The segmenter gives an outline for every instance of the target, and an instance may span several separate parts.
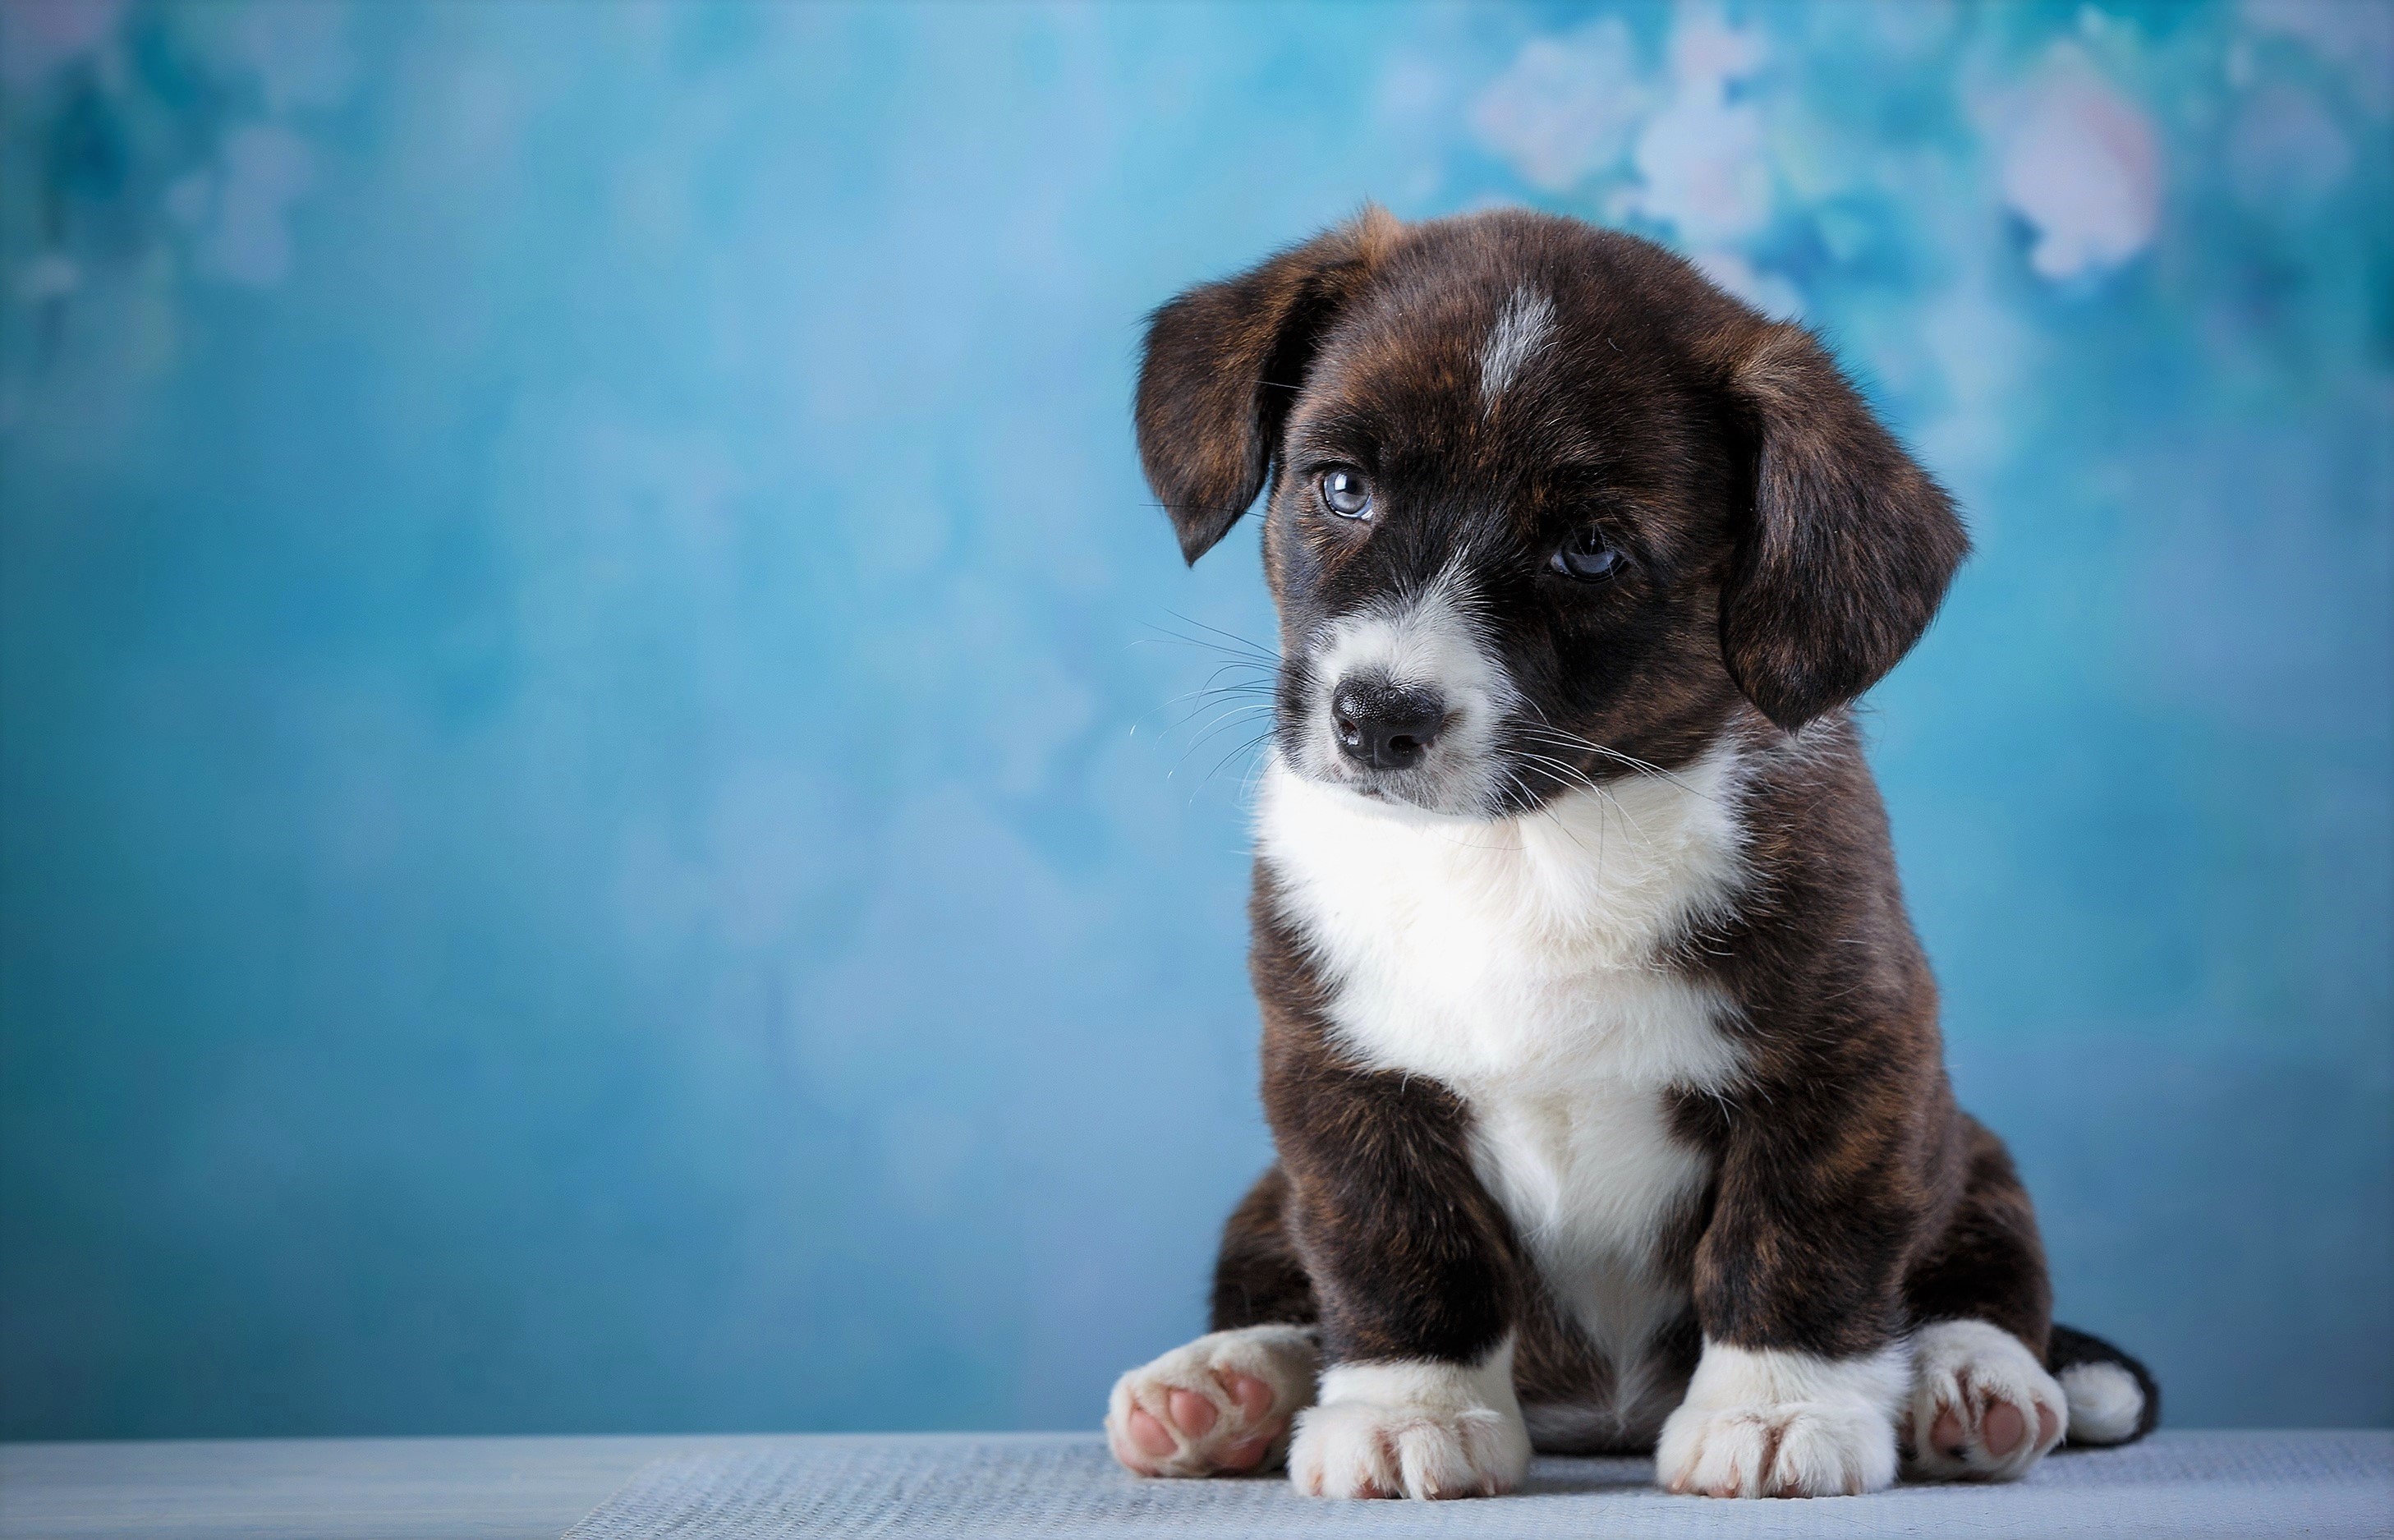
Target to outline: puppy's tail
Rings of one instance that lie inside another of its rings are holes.
[[[2072,1446],[2113,1446],[2139,1441],[2156,1426],[2160,1413],[2160,1391],[2155,1379],[2141,1362],[2102,1338],[2057,1323],[2051,1328],[2046,1366],[2060,1384],[2069,1407],[2067,1443]]]

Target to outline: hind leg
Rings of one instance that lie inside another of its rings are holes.
[[[2011,1480],[2025,1474],[2062,1438],[2070,1423],[2066,1394],[2044,1363],[2050,1325],[2050,1291],[2033,1212],[2006,1152],[1992,1133],[1966,1118],[1965,1192],[1946,1235],[1907,1279],[1906,1294],[1914,1319],[1913,1390],[1899,1428],[1907,1474],[1918,1479]]]
[[[1276,1165],[1259,1180],[1226,1224],[1212,1292],[1211,1333],[1122,1376],[1111,1396],[1106,1424],[1110,1445],[1120,1463],[1140,1475],[1185,1477],[1246,1473],[1277,1468],[1284,1462],[1296,1414],[1313,1404],[1321,1362],[1312,1288],[1282,1227],[1286,1178]]]

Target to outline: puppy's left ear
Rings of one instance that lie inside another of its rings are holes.
[[[1751,520],[1740,533],[1722,601],[1720,629],[1724,658],[1739,687],[1769,719],[1789,731],[1858,697],[1894,667],[1924,634],[1969,545],[1949,496],[1881,425],[1822,345],[1802,327],[1781,323],[1761,327],[1729,363],[1730,387],[1754,435]]]

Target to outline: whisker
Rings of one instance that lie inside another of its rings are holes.
[[[1157,716],[1181,707],[1163,730],[1166,735],[1182,731],[1202,717],[1207,717],[1166,772],[1166,780],[1176,777],[1193,755],[1239,720],[1273,711],[1279,658],[1246,638],[1176,612],[1165,612],[1187,630],[1159,624],[1151,625],[1156,635],[1134,639],[1132,646],[1168,644],[1199,650],[1216,655],[1216,665],[1196,688],[1179,692],[1132,720],[1131,735]]]
[[[1271,682],[1262,680],[1232,680],[1226,683],[1218,682],[1221,670],[1217,670],[1204,684],[1170,698],[1164,704],[1168,706],[1189,699],[1206,696],[1238,695],[1267,699],[1272,698],[1275,692]]]
[[[1176,612],[1166,611],[1176,619],[1213,634],[1244,650],[1248,655],[1277,666],[1281,660],[1277,651],[1261,645],[1246,638]]]
[[[1162,644],[1193,648],[1211,652],[1226,660],[1219,665],[1222,669],[1237,668],[1250,669],[1261,673],[1270,673],[1277,664],[1260,659],[1245,657],[1220,644],[1201,638],[1186,638],[1171,632],[1135,639],[1128,645],[1138,647]]]
[[[1176,731],[1204,712],[1225,704],[1237,704],[1269,708],[1273,704],[1269,695],[1254,698],[1244,698],[1243,692],[1217,690],[1203,692],[1203,697],[1188,708],[1171,727]]]
[[[1230,708],[1209,720],[1205,725],[1180,753],[1167,775],[1168,780],[1182,768],[1190,757],[1203,747],[1227,725],[1256,711],[1269,708],[1247,706]]]
[[[1251,754],[1272,735],[1273,729],[1268,727],[1264,731],[1251,738],[1219,758],[1191,794],[1192,802],[1197,790],[1201,790],[1231,761],[1243,754]]]
[[[1533,732],[1525,730],[1525,734],[1556,746],[1565,747],[1605,757],[1637,772],[1664,780],[1689,795],[1706,801],[1717,802],[1717,798],[1671,771],[1650,762],[1585,740]]]
[[[1523,799],[1525,811],[1546,819],[1559,832],[1585,852],[1586,846],[1553,809],[1542,804],[1519,772],[1509,768],[1504,768],[1501,772],[1519,792]],[[1599,823],[1599,845],[1597,854],[1598,884],[1602,885],[1602,827]]]
[[[1187,636],[1158,627],[1158,635],[1135,639],[1128,645],[1135,647],[1163,644],[1190,648],[1206,652],[1224,661],[1223,666],[1236,666],[1268,673],[1277,669],[1277,660],[1243,653],[1234,649],[1206,638]]]
[[[1564,761],[1526,750],[1519,750],[1516,757],[1522,760],[1544,767],[1558,779],[1613,801],[1609,789],[1580,768]]]
[[[1269,750],[1251,760],[1241,780],[1240,795],[1243,800],[1252,797],[1257,779],[1268,770],[1273,760],[1273,752]],[[1277,731],[1277,727],[1268,730],[1255,743],[1268,744]]]
[[[1180,693],[1133,718],[1130,731],[1133,737],[1139,727],[1152,717],[1188,703],[1195,703],[1163,729],[1167,733],[1177,731],[1209,707],[1225,700],[1246,699],[1256,704],[1270,704],[1273,694],[1269,687],[1257,684],[1232,683],[1226,685],[1211,685]]]
[[[1717,800],[1675,773],[1651,762],[1556,727],[1540,713],[1538,724],[1520,723],[1518,730],[1526,735],[1539,736],[1556,744],[1602,756],[1633,770],[1664,779],[1683,790],[1706,800]]]
[[[1271,708],[1268,705],[1246,705],[1227,710],[1208,723],[1190,744],[1190,753],[1202,746],[1220,732],[1230,724],[1260,712],[1269,712]]]
[[[1167,706],[1197,696],[1221,694],[1250,694],[1268,698],[1275,692],[1270,681],[1256,679],[1234,679],[1227,683],[1220,682],[1222,675],[1234,665],[1227,665],[1217,670],[1200,686],[1169,698],[1164,704]]]
[[[1545,766],[1559,779],[1591,791],[1600,790],[1598,783],[1583,769],[1566,761],[1529,750],[1519,750],[1515,757],[1521,760]]]
[[[1653,848],[1653,841],[1609,788],[1586,776],[1585,772],[1561,761],[1527,751],[1520,751],[1519,757],[1531,762],[1546,765],[1566,775],[1578,777],[1586,789],[1602,798],[1650,850]]]

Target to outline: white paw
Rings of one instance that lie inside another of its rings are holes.
[[[2071,1413],[2062,1389],[2017,1336],[1984,1321],[1949,1321],[1924,1327],[1914,1336],[1914,1383],[1908,1415],[1907,1471],[1923,1479],[2012,1480],[2024,1474],[2068,1432]]]
[[[1796,1351],[1738,1349],[1708,1341],[1684,1403],[1666,1420],[1657,1444],[1657,1479],[1674,1492],[1727,1497],[1803,1497],[1863,1494],[1891,1485],[1898,1468],[1894,1417],[1904,1390],[1909,1360],[1901,1346],[1863,1358],[1833,1360]]]
[[[1291,1481],[1300,1492],[1319,1496],[1435,1499],[1493,1495],[1517,1487],[1529,1466],[1530,1442],[1511,1383],[1512,1345],[1509,1338],[1481,1364],[1469,1367],[1422,1362],[1337,1365],[1322,1376],[1322,1402],[1299,1415],[1289,1456]]]
[[[1121,1376],[1112,1391],[1105,1427],[1111,1450],[1123,1466],[1142,1476],[1192,1477],[1268,1469],[1285,1454],[1290,1420],[1313,1399],[1320,1355],[1312,1328],[1285,1325],[1261,1325],[1209,1334]]]

